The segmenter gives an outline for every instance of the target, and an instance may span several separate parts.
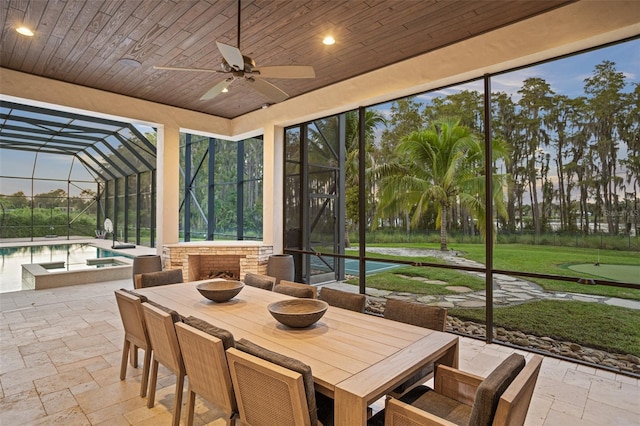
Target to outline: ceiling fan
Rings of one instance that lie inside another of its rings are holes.
[[[199,99],[204,100],[212,99],[227,89],[228,86],[236,80],[244,80],[254,89],[269,99],[274,102],[282,102],[288,98],[288,94],[273,84],[262,79],[265,78],[279,78],[284,79],[315,78],[315,72],[312,66],[274,66],[256,67],[255,61],[251,58],[242,54],[240,50],[241,18],[241,1],[238,0],[238,19],[237,48],[220,42],[215,42],[223,58],[220,70],[193,68],[154,66],[154,69],[165,70],[203,72],[229,74],[227,78],[213,86]]]

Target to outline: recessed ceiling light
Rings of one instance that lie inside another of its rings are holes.
[[[229,91],[228,88],[225,87],[222,91],[222,93],[227,93]]]
[[[323,40],[323,44],[327,45],[331,45],[335,44],[335,39],[331,36],[326,36]]]
[[[130,67],[134,67],[136,68],[141,66],[142,64],[137,60],[133,58],[130,58],[124,57],[120,59],[119,60],[118,62],[122,64]]]
[[[21,26],[15,29],[20,34],[31,37],[34,36],[34,32],[30,29],[24,26]]]

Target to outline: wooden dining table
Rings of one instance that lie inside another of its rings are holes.
[[[289,328],[276,321],[268,311],[267,306],[271,303],[293,297],[271,291],[245,286],[240,293],[228,302],[216,303],[204,298],[196,288],[199,281],[185,283],[146,288],[136,290],[151,300],[174,310],[184,316],[195,316],[231,332],[236,339],[245,338],[268,349],[299,360],[311,367],[317,391],[333,398],[335,402],[335,426],[366,425],[368,406],[390,391],[424,366],[434,362],[454,367],[458,367],[458,336],[393,321],[376,316],[351,311],[330,306],[323,317],[312,326],[304,329]]]

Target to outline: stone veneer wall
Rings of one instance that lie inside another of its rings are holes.
[[[189,266],[189,257],[194,255],[207,256],[238,256],[240,268],[240,280],[244,280],[244,275],[248,272],[260,274],[266,274],[268,258],[273,254],[273,250],[272,246],[255,244],[257,245],[230,244],[228,245],[205,243],[201,244],[187,243],[182,244],[164,245],[162,253],[164,269],[168,270],[175,269],[182,269],[183,274],[183,278],[185,282],[198,280],[198,277],[190,277]]]

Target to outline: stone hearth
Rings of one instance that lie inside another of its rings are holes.
[[[266,274],[268,258],[273,254],[273,247],[260,242],[238,241],[200,241],[193,242],[163,245],[163,262],[165,270],[182,269],[184,281],[196,281],[213,272],[229,271],[239,275],[241,281],[244,276],[247,272],[262,274]]]

